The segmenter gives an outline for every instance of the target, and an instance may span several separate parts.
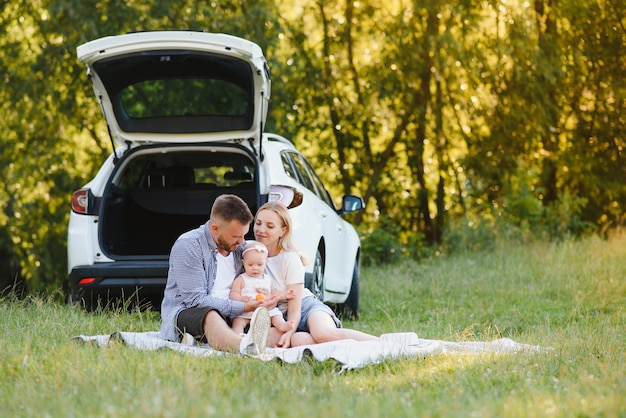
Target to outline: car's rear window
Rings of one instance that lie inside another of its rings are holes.
[[[227,80],[220,80],[209,78],[174,78],[170,79],[148,80],[138,82],[128,86],[120,92],[121,105],[127,116],[133,119],[184,116],[245,116],[248,109],[248,93],[240,86]]]
[[[121,56],[100,60],[93,66],[102,80],[110,97],[116,119],[121,129],[127,132],[165,133],[203,133],[248,130],[252,125],[254,114],[254,83],[252,70],[247,62],[231,57],[186,51],[150,51],[140,55]]]

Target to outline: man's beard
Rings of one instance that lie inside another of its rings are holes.
[[[234,252],[237,248],[239,244],[236,243],[229,246],[229,244],[220,238],[218,238],[217,243],[218,248],[224,251],[230,252]]]

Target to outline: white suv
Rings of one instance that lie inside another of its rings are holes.
[[[363,199],[349,195],[343,197],[342,208],[337,211],[328,192],[308,162],[287,139],[263,132],[270,95],[269,69],[259,45],[229,35],[184,31],[161,31],[129,34],[98,39],[79,46],[77,50],[79,60],[85,63],[110,131],[114,152],[104,163],[95,178],[73,194],[68,236],[68,266],[72,300],[82,302],[88,308],[120,301],[159,309],[166,281],[170,247],[180,234],[206,222],[215,197],[224,193],[237,194],[247,202],[252,212],[269,199],[279,199],[291,209],[296,244],[312,261],[306,268],[305,284],[325,302],[349,308],[347,313],[357,316],[359,292],[360,241],[355,229],[339,215],[364,208]]]

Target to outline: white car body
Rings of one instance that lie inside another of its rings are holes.
[[[342,208],[337,211],[330,196],[306,160],[286,138],[263,132],[270,94],[269,70],[260,48],[254,43],[227,35],[192,32],[165,31],[139,33],[103,38],[77,47],[78,58],[87,65],[88,73],[108,124],[115,150],[91,181],[73,195],[68,234],[68,268],[73,299],[90,307],[118,299],[152,303],[157,309],[166,283],[169,249],[175,237],[207,220],[212,200],[221,193],[239,194],[254,211],[268,199],[279,199],[290,207],[296,245],[312,262],[306,266],[306,284],[325,302],[345,305],[353,315],[357,315],[359,291],[360,240],[354,228],[339,215],[364,208],[362,199],[344,195]]]

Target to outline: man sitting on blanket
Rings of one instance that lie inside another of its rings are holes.
[[[242,260],[242,244],[254,217],[245,202],[235,195],[221,195],[216,200],[212,208],[209,221],[198,228],[182,234],[173,245],[170,256],[168,277],[161,308],[162,322],[160,333],[161,338],[172,341],[180,341],[187,334],[206,342],[214,349],[256,356],[264,353],[267,345],[274,346],[279,339],[280,333],[275,329],[270,327],[270,319],[267,308],[276,306],[278,296],[270,297],[264,301],[253,300],[245,302],[230,300],[228,294],[230,286],[235,277],[243,271]],[[229,318],[254,311],[247,334],[243,336],[236,333],[230,327]]]

